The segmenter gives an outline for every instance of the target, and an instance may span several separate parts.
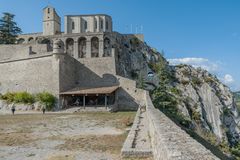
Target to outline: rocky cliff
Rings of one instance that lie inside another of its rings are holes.
[[[178,95],[174,94],[180,99],[178,106],[179,110],[187,117],[191,119],[196,127],[198,126],[204,130],[211,131],[218,138],[219,142],[225,140],[233,144],[239,141],[239,135],[240,131],[237,125],[239,117],[236,104],[234,100],[233,95],[229,88],[223,84],[214,76],[205,70],[198,68],[196,69],[190,66],[184,65],[174,66],[175,76],[177,80],[173,85],[180,91]]]
[[[234,100],[233,95],[229,88],[222,83],[214,76],[205,70],[198,68],[197,69],[187,65],[170,66],[163,56],[154,49],[150,47],[144,42],[140,41],[133,36],[122,36],[118,39],[117,54],[118,58],[117,63],[118,74],[136,80],[139,87],[151,90],[158,88],[160,80],[156,66],[159,63],[163,63],[173,78],[169,84],[167,92],[176,99],[178,112],[191,122],[190,128],[207,140],[216,145],[222,144],[229,146],[236,144],[239,140],[240,131],[238,125],[239,117],[235,101]]]

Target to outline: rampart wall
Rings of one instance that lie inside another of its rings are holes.
[[[0,45],[0,62],[13,60],[29,58],[35,55],[35,54],[42,55],[46,53],[47,53],[47,44],[20,44],[18,45]]]
[[[52,58],[52,54],[47,56],[30,58],[31,59],[25,59],[8,62],[0,63],[0,84],[1,82],[0,89],[0,93],[3,93],[17,91],[27,91],[32,93],[36,93],[44,91],[47,91],[52,93],[56,95],[58,92],[58,79],[55,78],[56,73],[58,70],[56,66],[58,66],[57,61],[56,61]]]
[[[155,160],[217,160],[219,159],[203,146],[191,137],[183,130],[179,127],[164,114],[153,106],[151,99],[147,91],[146,94],[146,108],[147,116],[149,124],[149,134],[151,138],[152,149],[153,155]]]

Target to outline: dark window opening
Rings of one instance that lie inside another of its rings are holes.
[[[101,24],[99,25],[101,25],[101,29],[103,29],[103,20],[101,20]]]
[[[97,21],[95,21],[95,29],[97,29]]]
[[[73,31],[75,28],[75,24],[76,23],[72,22],[72,27]]]
[[[85,29],[86,31],[88,26],[86,25],[88,25],[86,20],[85,23]]]
[[[48,13],[50,13],[50,8],[48,8]]]
[[[106,21],[106,30],[108,30],[108,21]]]

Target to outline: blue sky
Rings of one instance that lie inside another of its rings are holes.
[[[233,90],[240,90],[240,72],[239,68],[240,60],[240,0],[48,0],[20,0],[0,0],[0,12],[10,12],[16,14],[16,21],[22,29],[24,33],[38,32],[42,32],[42,9],[49,4],[55,7],[63,22],[63,16],[69,14],[85,14],[104,13],[112,16],[114,25],[114,30],[123,33],[132,33],[139,32],[144,34],[146,42],[153,47],[165,51],[165,57],[169,59],[172,64],[183,63],[191,64],[195,66],[201,66],[206,69],[215,74],[225,83],[230,86]]]

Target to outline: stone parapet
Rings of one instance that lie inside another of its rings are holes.
[[[165,115],[153,106],[151,99],[148,92],[146,94],[146,106],[147,116],[149,123],[149,132],[151,139],[153,155],[155,160],[217,160],[219,159],[202,145],[195,140],[191,137],[183,130],[172,121]]]
[[[141,116],[141,112],[140,107],[137,112],[131,129],[121,151],[121,156],[124,157],[150,157],[152,156],[152,152],[151,148],[144,148],[144,146],[141,148],[136,147],[136,140],[138,133],[140,130],[139,128]]]

